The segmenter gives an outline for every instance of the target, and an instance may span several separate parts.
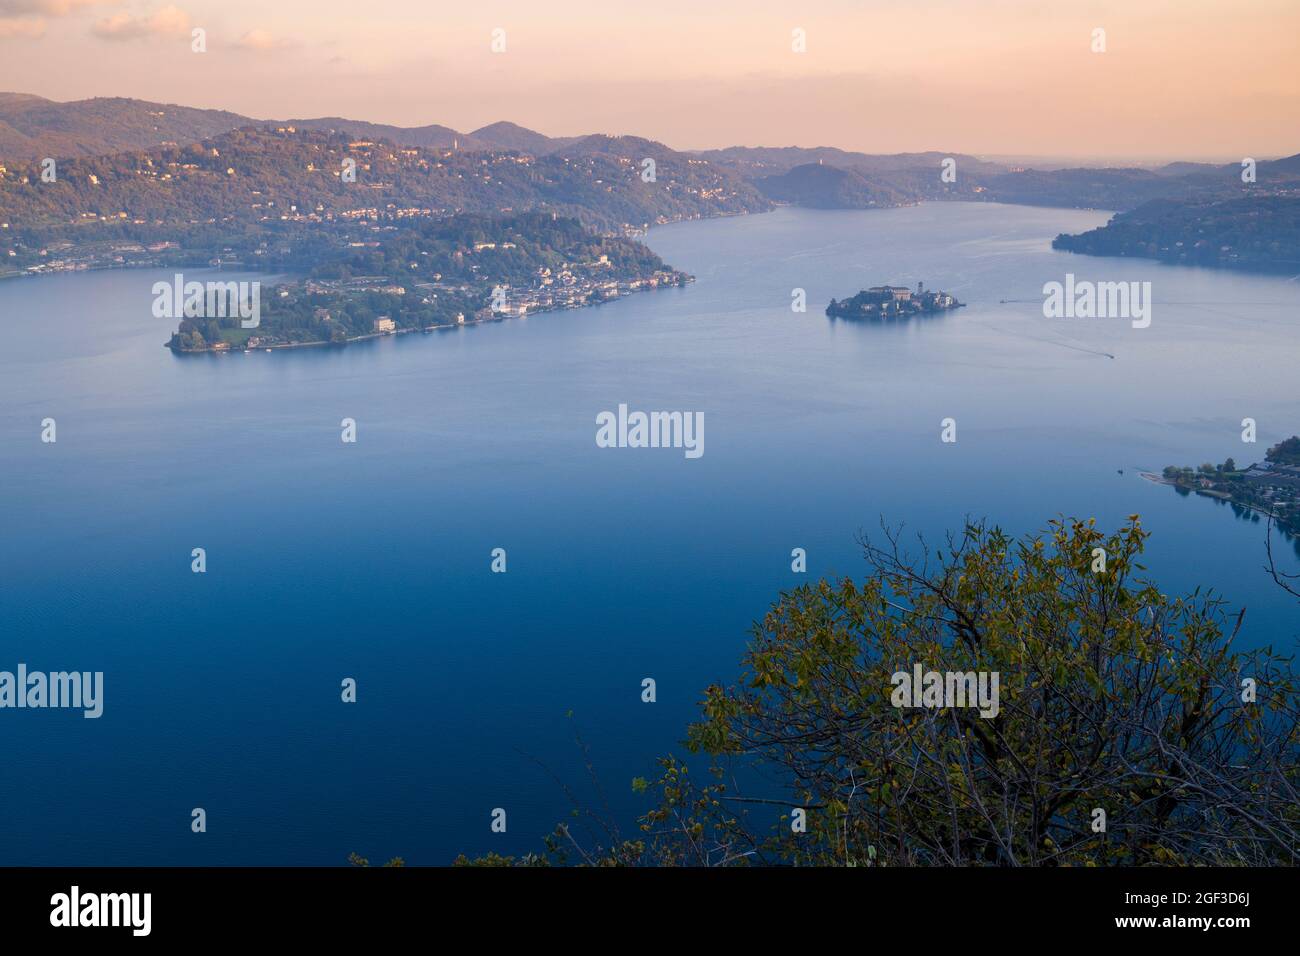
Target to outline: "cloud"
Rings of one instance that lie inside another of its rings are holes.
[[[25,38],[38,38],[44,35],[46,26],[45,21],[32,17],[0,17],[0,39],[4,39],[20,37]]]
[[[236,42],[237,46],[247,50],[266,51],[282,47],[286,45],[285,41],[277,38],[265,30],[256,28],[247,32]]]
[[[117,0],[0,0],[0,15],[6,15],[21,14],[40,14],[53,17],[61,17],[85,8],[108,3],[117,2]]]
[[[172,37],[189,36],[191,22],[189,15],[173,4],[160,9],[151,15],[138,17],[124,11],[99,20],[92,26],[92,33],[102,39],[112,41],[126,41],[157,36]]]
[[[47,27],[47,18],[60,18],[96,6],[121,2],[121,0],[0,0],[0,39],[17,38],[39,38],[45,34]]]

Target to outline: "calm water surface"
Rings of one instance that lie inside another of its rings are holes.
[[[572,732],[583,733],[613,809],[627,820],[643,805],[627,784],[677,745],[705,685],[734,678],[750,625],[794,576],[789,551],[807,548],[810,577],[863,570],[855,535],[884,519],[933,536],[983,515],[1020,534],[1063,512],[1113,526],[1136,511],[1154,533],[1148,565],[1167,591],[1210,585],[1248,611],[1243,642],[1295,648],[1300,612],[1262,573],[1264,529],[1219,505],[1140,480],[1137,471],[1234,458],[1243,463],[1300,428],[1296,381],[1300,282],[1051,252],[1050,237],[1102,224],[1104,213],[975,204],[940,204],[872,213],[782,210],[765,216],[680,224],[652,231],[648,244],[698,282],[585,310],[337,349],[180,358],[162,348],[172,325],[150,316],[152,272],[115,272],[0,282],[0,668],[104,670],[105,716],[95,721],[67,711],[0,711],[0,864],[341,864],[349,853],[443,864],[459,853],[530,851],[569,807],[552,773],[594,803]],[[1070,271],[1081,279],[1153,281],[1153,324],[1139,331],[1123,320],[1044,320],[1040,287]],[[594,443],[596,413],[619,406],[705,412],[705,456],[694,461],[673,450],[600,450]],[[885,327],[828,321],[824,305],[872,284],[920,282],[956,293],[969,307],[937,318]],[[488,832],[492,807],[508,809],[508,834]],[[1240,443],[1241,418],[1258,420],[1259,445]],[[494,547],[508,549],[508,574],[488,573]],[[342,678],[358,679],[359,703],[339,702]],[[341,418],[358,420],[357,445],[339,442]],[[191,548],[207,549],[208,574],[190,573]],[[640,703],[640,680],[657,679],[659,703]],[[58,420],[58,444],[39,443],[44,417]],[[208,833],[190,833],[191,808],[207,809]],[[958,420],[958,443],[939,442],[942,418]],[[793,288],[807,289],[808,313],[790,312]]]

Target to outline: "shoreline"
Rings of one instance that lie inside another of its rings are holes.
[[[1200,488],[1192,488],[1149,472],[1139,471],[1140,477],[1152,483],[1168,486],[1201,496],[1237,505],[1246,511],[1255,513],[1272,520],[1279,531],[1288,538],[1297,536],[1281,524],[1282,516],[1270,509],[1237,500],[1229,493]]]
[[[595,233],[600,236],[630,238],[643,241],[656,229],[692,223],[767,215],[781,210],[792,209],[818,213],[844,213],[883,212],[934,205],[998,205],[1036,209],[1054,209],[1077,212],[1102,212],[1113,215],[1114,210],[1074,206],[1052,206],[1039,204],[1000,202],[992,199],[984,200],[965,197],[958,199],[924,199],[884,206],[831,208],[823,208],[773,201],[771,208],[750,211],[721,213],[713,216],[685,216],[632,228],[632,232]],[[276,275],[293,274],[292,270],[260,268],[251,263],[240,263],[236,269],[214,264],[206,260],[202,262],[152,262],[97,264],[76,268],[32,272],[25,269],[0,274],[0,278],[36,278],[85,272],[138,269],[161,269],[184,268],[269,274]]]
[[[360,342],[415,333],[428,334],[483,324],[507,321],[513,319],[558,312],[575,311],[596,307],[621,300],[635,294],[655,292],[662,288],[681,288],[695,281],[694,275],[687,275],[686,279],[679,285],[638,289],[626,294],[576,306],[563,306],[537,309],[522,316],[498,315],[483,319],[467,319],[462,322],[398,329],[388,332],[374,332],[337,341],[318,341],[283,343],[252,347],[233,347],[219,348],[211,346],[200,349],[178,349],[168,341],[161,346],[178,355],[229,354],[247,354],[261,351],[286,350],[317,347],[334,347],[341,348]]]

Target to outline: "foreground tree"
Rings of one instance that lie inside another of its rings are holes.
[[[870,573],[863,582],[823,580],[783,595],[756,627],[738,685],[707,689],[701,722],[689,728],[689,748],[712,758],[708,785],[695,785],[686,766],[666,757],[656,807],[643,818],[637,842],[611,838],[585,846],[564,826],[547,845],[554,862],[711,865],[770,863],[814,865],[1294,865],[1300,852],[1300,716],[1291,662],[1266,648],[1238,653],[1231,646],[1244,621],[1210,593],[1171,598],[1141,576],[1139,560],[1147,536],[1136,517],[1107,537],[1090,522],[1054,520],[1045,533],[1017,541],[985,523],[971,524],[941,547],[906,554],[896,534],[886,533],[881,547],[864,541]],[[900,706],[895,687],[919,665],[928,672],[998,675],[996,714],[970,706]]]

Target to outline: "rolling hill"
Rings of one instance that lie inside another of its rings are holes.
[[[62,103],[26,94],[0,93],[0,158],[7,160],[32,160],[47,157],[92,156],[171,143],[183,146],[254,122],[246,117],[226,111],[201,109],[122,98],[98,98]]]
[[[60,161],[57,182],[42,183],[37,164],[11,165],[0,174],[0,221],[23,233],[90,235],[101,225],[183,228],[226,223],[232,228],[288,219],[352,216],[381,219],[471,212],[485,214],[545,210],[576,218],[592,228],[612,234],[658,222],[760,211],[771,205],[753,185],[724,170],[643,139],[600,137],[582,141],[561,155],[534,157],[506,151],[470,152],[431,147],[403,146],[384,140],[361,143],[352,132],[266,126],[232,131],[192,144]],[[647,156],[657,161],[656,181],[642,181],[640,163]],[[355,163],[356,182],[346,182],[340,173],[348,162]]]

